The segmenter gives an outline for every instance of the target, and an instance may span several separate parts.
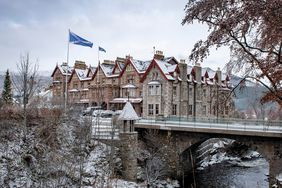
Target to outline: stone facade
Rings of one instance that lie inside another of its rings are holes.
[[[130,101],[138,114],[143,117],[186,117],[190,118],[201,117],[229,117],[233,114],[234,106],[231,96],[231,91],[229,88],[229,78],[219,70],[213,71],[208,68],[202,68],[198,63],[194,66],[189,66],[181,59],[179,63],[174,57],[165,57],[159,50],[151,61],[142,61],[134,59],[128,55],[126,58],[118,58],[114,61],[105,61],[96,68],[86,66],[84,62],[76,61],[74,68],[69,68],[68,91],[68,102],[71,104],[82,104],[85,106],[101,106],[105,109],[120,110],[122,109],[126,101]],[[52,75],[53,79],[53,92],[54,98],[64,97],[64,83],[65,76],[62,72],[64,64],[56,67]]]
[[[159,116],[163,117],[179,117],[192,118],[227,117],[231,117],[234,110],[234,104],[231,97],[231,91],[228,84],[228,79],[222,80],[221,81],[222,75],[221,71],[216,71],[212,77],[209,77],[208,71],[202,69],[199,64],[193,67],[187,66],[184,61],[178,62],[170,60],[161,59],[157,62],[153,61],[142,81],[143,85],[143,90],[145,94],[143,97],[143,117],[155,117]],[[169,72],[174,66],[178,67],[171,73]],[[168,72],[169,77],[163,73]],[[165,64],[165,67],[160,64]]]
[[[136,132],[121,132],[120,135],[120,143],[121,143],[120,147],[120,151],[122,162],[122,175],[124,179],[131,181],[136,181],[137,177],[137,158],[138,138],[138,133]]]

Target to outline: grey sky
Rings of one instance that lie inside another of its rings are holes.
[[[144,0],[140,1],[134,0],[82,0],[78,1],[72,0],[51,0],[47,1],[43,0],[0,0],[0,52],[1,56],[0,67],[0,71],[4,71],[7,69],[14,70],[21,54],[29,51],[33,61],[38,59],[40,70],[53,70],[56,64],[66,60],[67,50],[68,29],[94,43],[93,48],[89,48],[75,45],[70,45],[70,58],[69,63],[72,65],[75,59],[84,61],[88,64],[97,65],[97,48],[99,45],[108,51],[105,53],[100,53],[100,59],[110,59],[114,60],[117,56],[122,57],[129,54],[135,58],[142,60],[147,60],[152,58],[153,54],[153,45],[158,50],[162,50],[166,56],[174,56],[178,59],[182,58],[187,59],[193,45],[197,40],[206,38],[207,27],[198,24],[181,26],[181,22],[184,15],[184,8],[187,0]],[[212,51],[210,56],[202,65],[213,68],[222,67],[229,59],[229,54],[227,49],[223,49],[216,51]]]

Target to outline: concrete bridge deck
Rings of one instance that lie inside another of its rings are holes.
[[[222,134],[252,136],[267,137],[278,138],[282,138],[282,122],[253,121],[244,121],[240,120],[236,121],[224,121],[219,123],[215,123],[215,120],[209,122],[205,121],[201,122],[202,121],[184,121],[180,119],[179,120],[175,119],[160,120],[156,119],[141,119],[135,123],[134,128],[154,129],[165,130],[177,131],[190,132],[205,133]]]

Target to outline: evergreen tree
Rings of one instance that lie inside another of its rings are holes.
[[[8,69],[5,76],[4,85],[4,87],[2,93],[2,100],[4,104],[12,104],[12,89],[10,76],[9,71]]]

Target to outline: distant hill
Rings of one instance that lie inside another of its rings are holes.
[[[52,82],[52,80],[51,76],[52,72],[50,71],[40,71],[38,72],[40,83],[40,88],[42,89],[49,86]],[[6,72],[0,72],[0,92],[2,92],[4,85],[4,81]],[[11,77],[17,76],[16,73],[11,72],[11,74],[10,72]]]

